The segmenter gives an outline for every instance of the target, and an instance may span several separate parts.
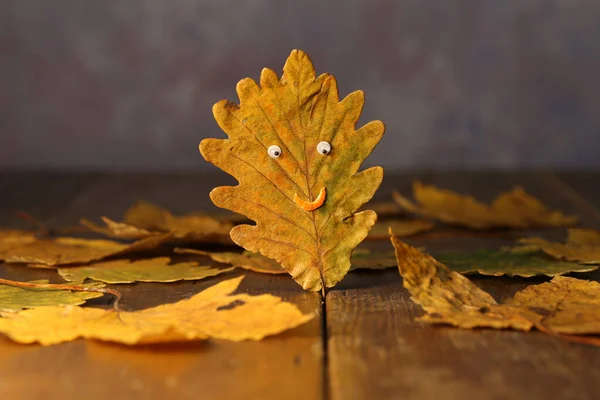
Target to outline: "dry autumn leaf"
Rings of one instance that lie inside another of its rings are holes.
[[[382,221],[378,221],[372,228],[367,237],[368,240],[389,240],[389,229],[391,228],[395,235],[399,237],[405,237],[428,231],[434,228],[435,224],[429,221],[421,220],[386,220]]]
[[[435,258],[446,266],[451,270],[463,274],[479,274],[483,275],[500,276],[504,275],[511,276],[530,277],[542,275],[551,276],[555,276],[562,275],[573,272],[587,272],[592,271],[598,268],[597,266],[587,266],[571,262],[557,261],[543,255],[532,253],[517,254],[512,252],[491,250],[478,250],[478,251],[466,253],[462,252],[445,252],[435,254]]]
[[[352,265],[351,270],[369,269],[370,270],[379,270],[397,266],[396,265],[395,252],[373,252],[368,250],[358,249],[352,255],[352,260],[351,258]]]
[[[553,335],[566,334],[600,334],[600,283],[559,276],[553,278],[550,282],[530,286],[517,294],[503,304],[499,304],[487,293],[480,289],[465,277],[456,272],[450,271],[444,264],[391,236],[395,248],[398,266],[404,282],[404,287],[408,289],[414,302],[422,306],[427,313],[420,319],[427,322],[448,324],[463,328],[487,327],[492,328],[509,328],[526,331],[534,328]]]
[[[210,257],[212,260],[226,264],[260,273],[275,274],[282,274],[287,273],[277,262],[260,254],[245,251],[241,253],[229,252],[211,252],[193,249],[187,249],[177,248],[174,252],[181,254],[190,254],[206,256]]]
[[[85,303],[86,300],[104,296],[103,293],[96,292],[74,291],[61,289],[42,287],[43,288],[18,287],[0,283],[0,311],[18,311],[24,309],[46,306],[55,306],[78,305]],[[26,282],[34,285],[47,284],[48,280],[38,280],[36,281]],[[101,287],[104,285],[95,284],[83,286],[90,287]]]
[[[25,263],[52,266],[78,264],[83,264],[115,256],[121,256],[144,251],[153,250],[172,239],[171,232],[142,239],[130,244],[124,244],[109,240],[96,240],[65,237],[42,239],[35,238],[20,242],[16,241],[11,245],[6,245],[0,248],[0,259],[8,263]]]
[[[232,244],[229,235],[230,230],[235,225],[228,221],[222,221],[213,217],[199,213],[181,216],[174,216],[170,211],[148,202],[143,201],[139,201],[126,211],[124,218],[124,223],[142,229],[150,231],[169,232],[173,232],[174,238],[181,241],[192,242],[213,243]]]
[[[516,187],[510,191],[500,194],[492,201],[491,205],[487,205],[469,196],[461,195],[451,191],[424,184],[418,181],[413,184],[413,194],[418,204],[412,202],[398,193],[394,193],[395,202],[408,212],[439,220],[446,223],[464,226],[475,229],[504,228],[518,228],[564,226],[573,225],[578,221],[578,217],[566,215],[557,210],[551,210],[539,200],[528,194],[520,187]]]
[[[92,231],[108,237],[124,239],[139,239],[154,235],[161,234],[160,232],[153,232],[122,222],[114,221],[106,217],[100,217],[106,226],[100,226],[89,220],[84,218],[80,220],[80,224]]]
[[[513,251],[518,253],[536,251],[542,251],[555,258],[578,262],[582,264],[600,264],[600,232],[589,229],[577,229],[573,228],[568,230],[568,235],[566,243],[559,243],[551,242],[541,238],[525,238],[518,240],[522,245],[513,249]]]
[[[139,311],[129,312],[110,311],[94,308],[84,308],[76,306],[58,307],[44,307],[12,313],[2,313],[0,320],[0,332],[19,343],[39,343],[43,345],[50,345],[82,338],[130,344],[173,342],[215,338],[235,341],[250,340],[259,340],[267,336],[277,334],[305,323],[315,316],[302,314],[295,305],[283,301],[278,297],[267,294],[255,296],[243,294],[232,295],[242,281],[241,277],[219,283],[187,299]]]
[[[380,121],[373,121],[355,131],[364,102],[363,91],[353,92],[340,102],[335,78],[327,73],[317,77],[309,57],[302,51],[294,50],[286,61],[281,79],[271,69],[263,69],[259,85],[250,78],[241,80],[237,86],[240,105],[224,100],[213,106],[213,113],[219,125],[228,135],[229,139],[204,139],[199,146],[205,159],[239,180],[239,186],[215,188],[209,196],[216,205],[244,215],[254,221],[256,225],[239,225],[232,229],[231,237],[235,243],[250,251],[262,254],[279,262],[304,289],[313,290],[334,286],[349,270],[351,252],[366,236],[377,217],[373,211],[355,212],[372,197],[382,180],[383,170],[376,166],[358,173],[360,166],[382,137],[384,126]]]
[[[170,264],[171,260],[168,256],[134,261],[120,260],[101,262],[86,266],[67,267],[58,269],[58,273],[67,281],[83,282],[87,279],[113,284],[140,282],[173,282],[183,280],[199,280],[233,270],[233,268],[222,269],[199,265],[195,262],[185,262]]]

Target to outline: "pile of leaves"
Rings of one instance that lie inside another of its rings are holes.
[[[203,139],[199,149],[204,158],[237,179],[238,186],[216,187],[209,196],[216,205],[236,213],[223,216],[196,213],[180,216],[144,200],[133,205],[119,221],[103,217],[98,221],[82,218],[78,227],[51,231],[39,223],[37,232],[0,229],[0,262],[31,268],[53,268],[65,282],[52,284],[46,281],[18,282],[0,278],[0,331],[17,342],[49,345],[82,338],[133,344],[209,339],[256,340],[299,326],[315,317],[273,295],[234,294],[243,279],[238,273],[288,274],[306,290],[326,292],[352,270],[398,267],[413,300],[426,311],[422,321],[466,327],[510,328],[525,331],[535,329],[560,337],[597,344],[599,339],[582,336],[600,334],[600,284],[562,275],[595,270],[600,262],[600,234],[592,230],[571,229],[566,243],[553,243],[540,238],[523,238],[513,248],[462,253],[438,253],[436,259],[400,241],[399,237],[425,234],[443,224],[470,230],[549,228],[573,226],[578,218],[552,209],[518,187],[496,197],[489,205],[470,197],[418,182],[413,185],[414,202],[396,192],[390,202],[368,204],[383,179],[383,168],[373,167],[360,171],[361,165],[383,136],[384,124],[376,120],[356,129],[364,102],[364,94],[357,90],[340,101],[335,78],[328,74],[317,75],[307,54],[294,50],[284,65],[282,77],[265,68],[258,83],[248,78],[237,83],[240,105],[224,100],[214,105],[213,114],[228,139]],[[141,282],[170,282],[207,279],[238,272],[188,299],[139,311],[121,310],[118,286]],[[531,286],[500,304],[467,279],[465,274],[554,277],[547,283]],[[115,297],[112,310],[86,307],[85,301],[109,294]],[[395,252],[371,252],[368,241],[387,240],[391,237]],[[86,235],[67,236],[65,232],[78,232]],[[367,247],[357,247],[366,239]]]

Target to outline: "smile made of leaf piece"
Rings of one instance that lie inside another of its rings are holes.
[[[340,101],[335,78],[328,74],[317,75],[307,54],[295,49],[286,61],[281,78],[272,70],[263,68],[259,84],[248,77],[240,81],[236,88],[241,104],[223,100],[214,105],[213,114],[220,127],[228,135],[227,139],[204,139],[200,144],[200,151],[204,158],[237,179],[239,186],[217,187],[209,195],[216,206],[242,214],[255,221],[257,225],[238,225],[230,231],[232,241],[251,252],[259,253],[278,262],[304,289],[316,291],[333,286],[343,278],[350,268],[350,257],[353,250],[365,238],[377,219],[376,213],[370,210],[358,212],[359,208],[373,197],[383,178],[383,168],[374,166],[359,172],[361,165],[381,139],[385,128],[381,121],[372,121],[356,129],[364,102],[364,92],[355,91]]]

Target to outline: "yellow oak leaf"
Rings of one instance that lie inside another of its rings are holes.
[[[561,211],[550,209],[539,200],[528,194],[520,187],[516,187],[510,191],[497,196],[489,206],[469,196],[458,194],[449,190],[440,189],[432,185],[427,185],[417,181],[413,185],[413,194],[418,205],[396,192],[393,197],[397,204],[407,212],[439,220],[446,223],[464,226],[475,229],[504,228],[521,228],[559,226],[567,226],[575,224],[579,219],[575,216],[564,215]]]
[[[522,244],[513,249],[514,252],[521,252],[542,251],[555,258],[578,262],[582,264],[600,264],[600,232],[589,229],[581,229],[573,228],[568,230],[568,235],[566,243],[558,243],[535,237],[531,238],[523,238],[518,241]]]
[[[217,218],[200,213],[191,214],[182,216],[175,216],[169,211],[154,204],[144,201],[139,201],[127,210],[124,217],[124,223],[142,229],[155,232],[172,232],[175,239],[188,242],[218,243],[227,244],[232,244],[229,233],[234,224],[227,220],[221,220]]]
[[[23,287],[19,287],[0,283],[0,311],[16,311],[29,308],[33,308],[45,306],[56,306],[77,305],[85,303],[86,300],[103,296],[103,293],[97,292],[75,291],[44,287],[39,288]],[[38,285],[39,284],[47,284],[48,280],[37,280],[26,283]],[[100,284],[94,284],[92,285],[84,285],[84,287],[104,287]]]
[[[58,273],[67,281],[83,282],[87,279],[113,284],[140,282],[174,282],[182,280],[199,280],[233,270],[233,268],[222,269],[199,265],[195,262],[185,262],[170,264],[171,260],[167,257],[160,257],[134,261],[124,260],[119,260],[100,262],[85,266],[66,267],[58,269]]]
[[[392,236],[399,270],[403,278],[404,287],[410,292],[412,300],[423,308],[427,313],[419,319],[426,322],[448,324],[463,328],[487,327],[492,328],[509,328],[526,331],[536,328],[541,331],[554,335],[571,334],[600,334],[600,283],[561,276],[556,276],[549,282],[537,285],[532,285],[517,293],[502,304],[498,304],[492,296],[480,289],[464,276],[450,270],[443,264],[413,247],[401,242],[397,237]]]
[[[267,294],[252,296],[244,294],[232,295],[242,281],[241,277],[221,282],[187,299],[139,311],[127,312],[75,306],[59,307],[43,307],[11,313],[2,313],[0,320],[0,332],[19,343],[39,343],[43,345],[51,345],[83,338],[122,343],[130,345],[137,344],[186,341],[212,338],[236,341],[249,340],[260,340],[266,336],[277,334],[305,323],[315,315],[304,315],[295,305],[283,301],[278,297]]]
[[[127,255],[133,253],[156,249],[173,238],[171,232],[142,239],[130,244],[124,244],[109,240],[95,240],[65,237],[41,239],[35,238],[20,242],[15,242],[11,245],[3,246],[0,250],[0,259],[8,263],[20,263],[39,264],[48,266],[78,264],[82,264],[103,259],[109,257]]]
[[[248,77],[237,84],[240,105],[224,100],[212,107],[217,124],[228,134],[228,139],[204,139],[199,146],[205,159],[239,180],[239,186],[214,188],[210,196],[215,205],[242,214],[255,221],[257,225],[238,225],[231,230],[231,237],[235,243],[249,251],[262,254],[280,263],[305,290],[316,290],[333,286],[342,279],[349,269],[351,252],[367,235],[377,218],[374,211],[355,212],[374,195],[383,177],[383,168],[374,167],[358,172],[361,165],[383,136],[384,124],[374,120],[355,130],[364,102],[363,91],[355,91],[340,102],[335,78],[327,73],[317,77],[310,58],[302,51],[294,50],[286,61],[281,79],[271,69],[263,69],[259,85]]]

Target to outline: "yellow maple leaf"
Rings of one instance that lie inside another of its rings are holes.
[[[235,243],[250,251],[262,254],[279,262],[304,289],[313,290],[334,286],[349,271],[351,251],[366,237],[377,216],[373,211],[355,212],[374,195],[381,182],[384,170],[376,166],[358,173],[362,163],[381,139],[385,126],[379,121],[372,121],[356,131],[355,127],[364,103],[363,91],[355,91],[339,102],[336,79],[327,73],[317,77],[311,61],[303,51],[294,50],[285,63],[281,79],[270,69],[263,69],[259,85],[250,78],[241,80],[237,86],[240,105],[224,100],[213,106],[213,115],[229,139],[204,139],[199,146],[205,159],[239,180],[239,186],[215,188],[209,196],[216,205],[244,215],[254,221],[256,225],[239,225],[231,230],[231,237]]]
[[[425,185],[418,181],[413,184],[413,193],[418,205],[396,192],[393,197],[397,204],[407,212],[424,216],[442,221],[446,223],[460,225],[475,229],[485,229],[501,227],[518,228],[573,225],[578,221],[578,217],[566,215],[557,210],[551,210],[539,200],[528,194],[520,187],[516,187],[510,191],[499,195],[492,201],[491,205],[484,204],[470,196],[461,195],[449,190],[440,189],[432,185]]]
[[[568,235],[566,243],[558,243],[535,237],[531,238],[523,238],[519,240],[520,246],[515,247],[512,251],[521,252],[542,251],[555,258],[578,262],[582,264],[600,264],[600,232],[589,229],[579,229],[573,228],[568,230]]]
[[[236,341],[249,340],[259,340],[267,336],[276,334],[303,324],[315,316],[302,314],[295,305],[283,301],[278,297],[267,294],[255,296],[243,294],[232,295],[242,281],[241,277],[221,282],[187,299],[139,311],[123,312],[75,306],[59,307],[43,307],[11,313],[2,313],[0,320],[0,331],[18,343],[32,343],[37,342],[43,345],[50,345],[82,338],[122,343],[131,345],[135,344],[186,341],[214,338]]]
[[[534,328],[550,334],[600,334],[600,283],[560,276],[553,277],[552,281],[537,285],[532,285],[517,293],[502,304],[498,304],[492,296],[480,289],[468,279],[456,272],[451,271],[443,264],[413,247],[401,242],[397,237],[392,236],[392,243],[395,249],[398,267],[403,279],[404,287],[410,292],[412,300],[424,309],[427,313],[420,319],[427,322],[448,324],[463,328],[487,327],[492,328],[509,328],[526,331]]]
[[[233,270],[233,268],[215,268],[208,266],[201,266],[195,262],[183,262],[171,264],[170,257],[159,257],[134,261],[122,260],[99,262],[86,266],[80,266],[59,268],[58,273],[67,281],[83,282],[87,279],[113,284],[140,282],[174,282],[182,280],[199,280]]]

